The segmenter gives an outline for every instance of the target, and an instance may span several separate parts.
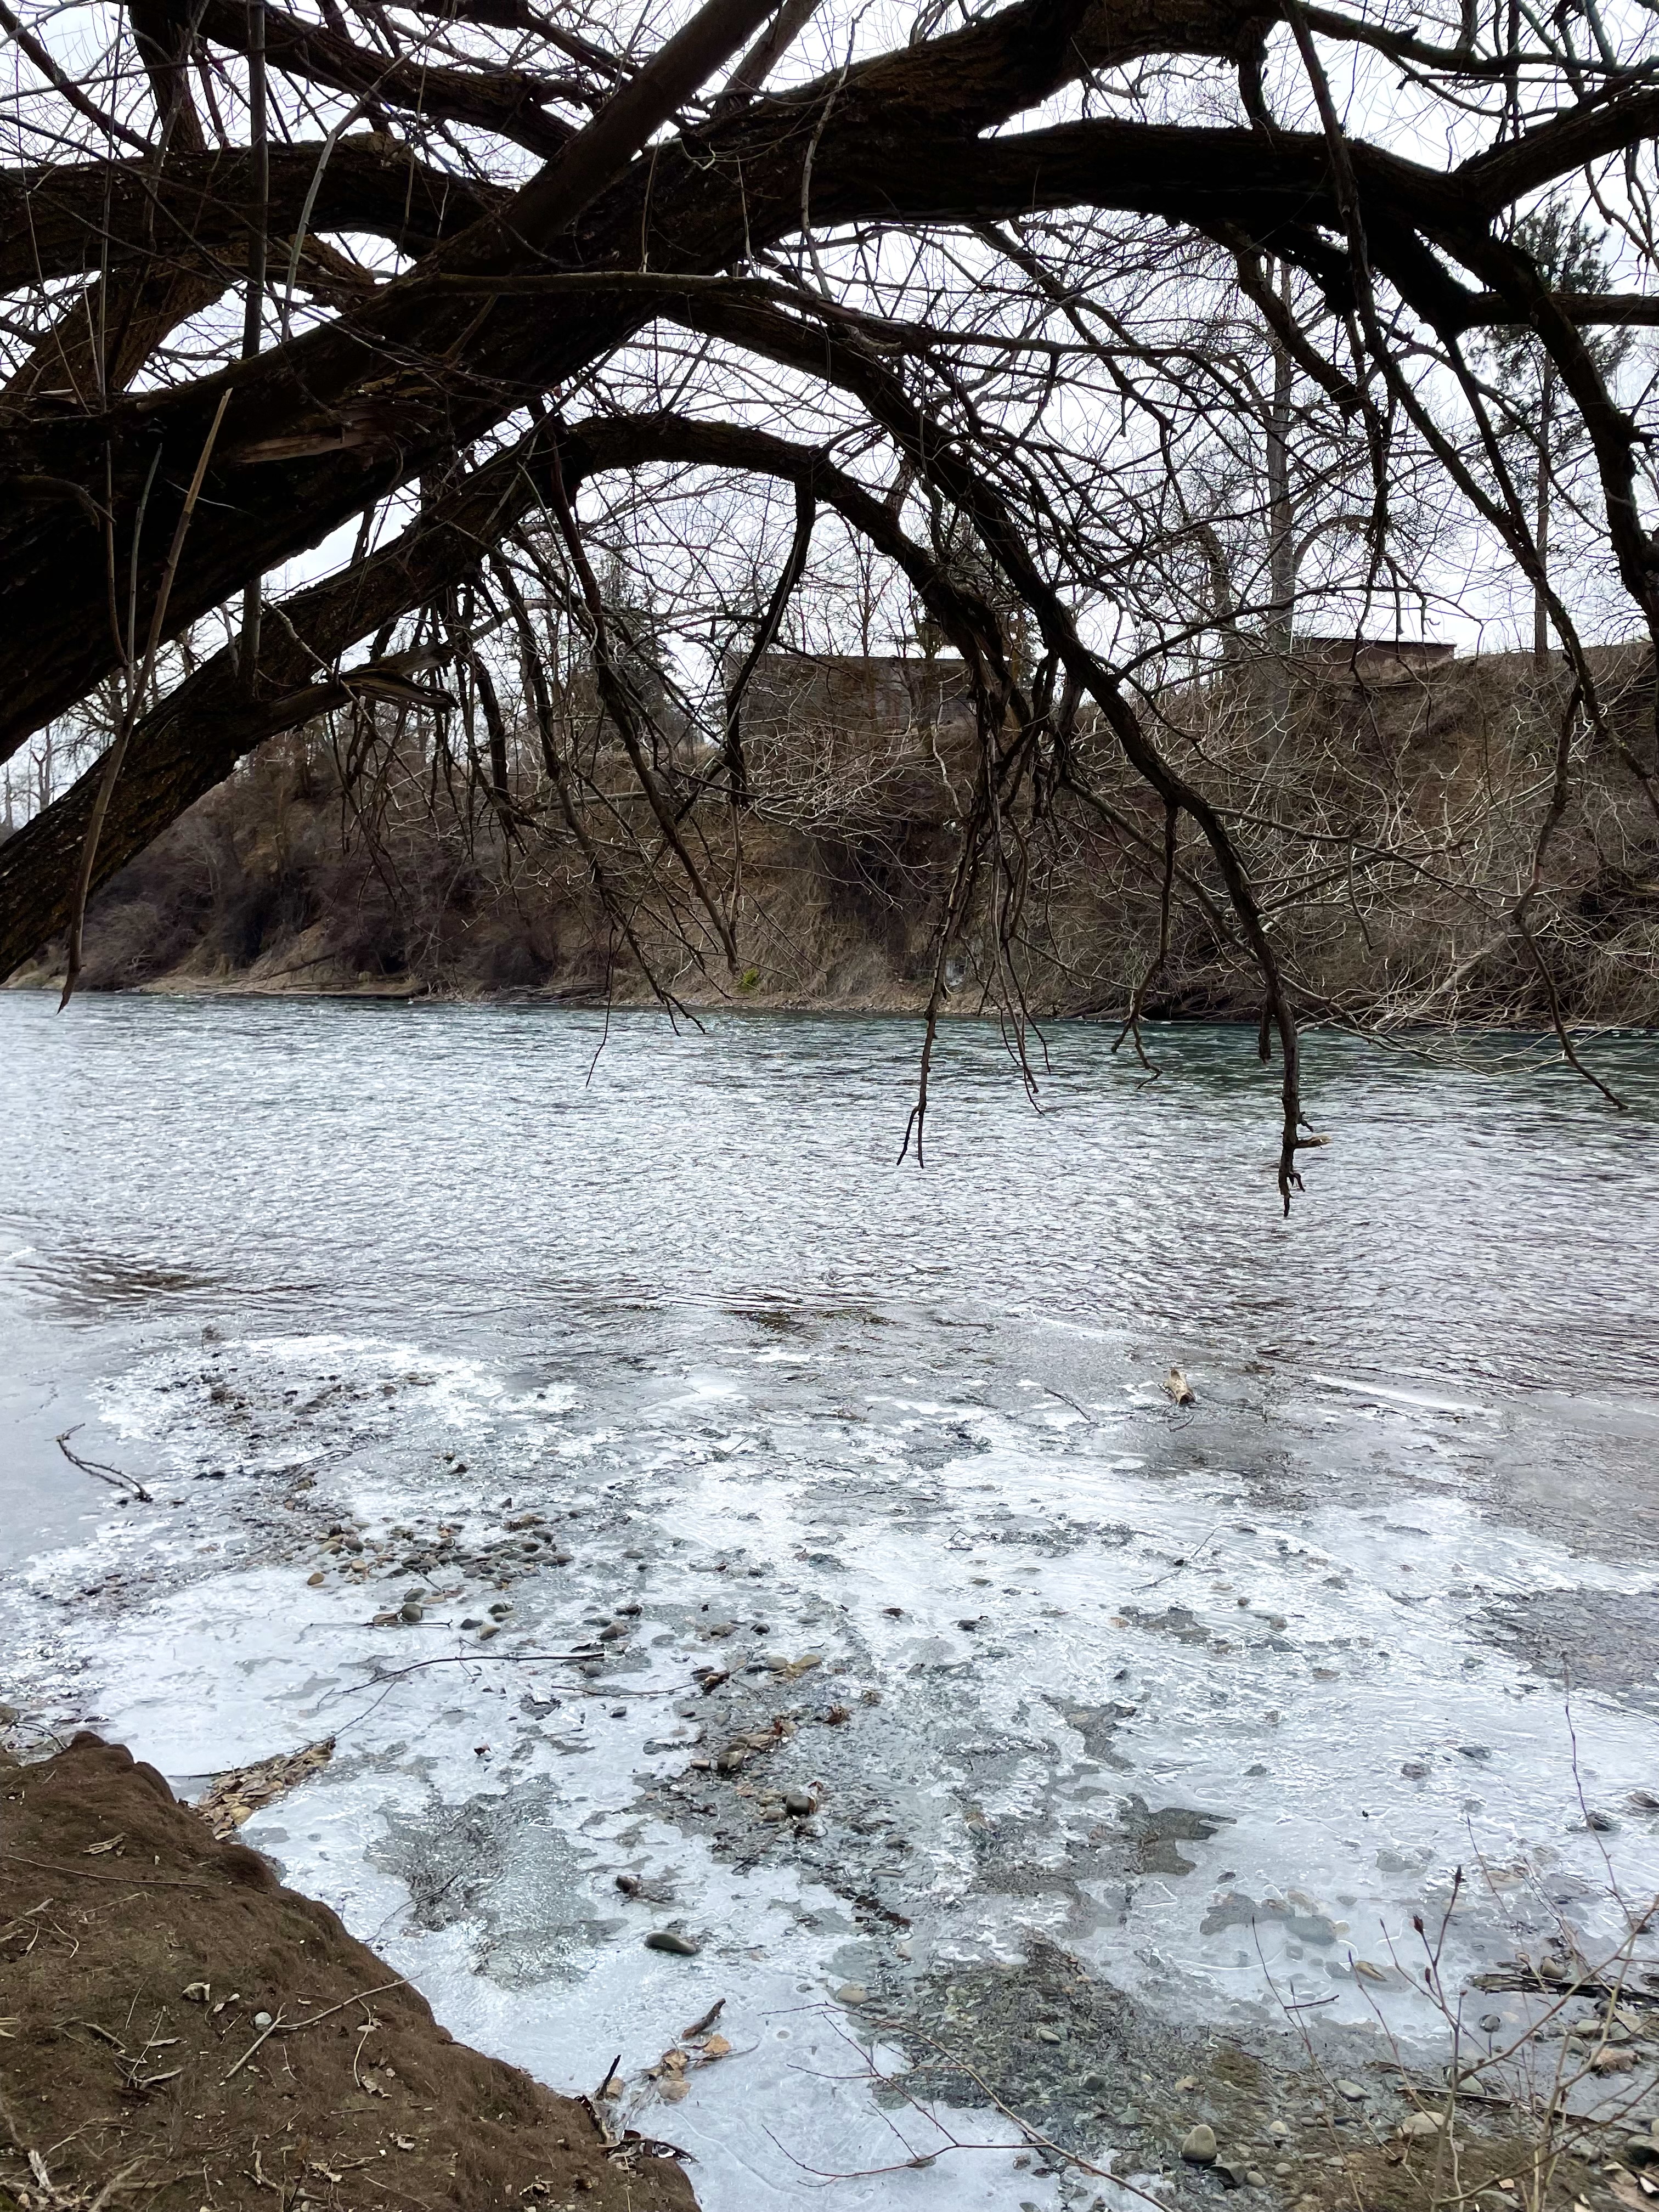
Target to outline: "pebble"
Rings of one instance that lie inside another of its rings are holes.
[[[1280,2118],[1271,2123],[1267,2130],[1267,2134],[1277,2142],[1283,2142],[1289,2139],[1292,2132],[1290,2125]]]
[[[791,1815],[799,1817],[810,1815],[814,1810],[813,1801],[809,1792],[796,1790],[787,1792],[784,1800],[785,1809]]]
[[[490,1614],[498,1621],[505,1619],[514,1609],[510,1601],[498,1601],[490,1605],[488,1609]]]
[[[1249,2168],[1245,2170],[1243,2178],[1247,2185],[1256,2188],[1261,2188],[1267,2186],[1267,2176],[1257,2168]]]
[[[262,2010],[253,2015],[252,2023],[255,2027],[261,2030],[268,2028],[273,2025],[272,2016],[268,2012]]]
[[[1212,2128],[1206,2124],[1200,2123],[1194,2126],[1184,2137],[1180,2146],[1180,2155],[1189,2163],[1203,2165],[1213,2164],[1217,2158],[1217,2140]]]
[[[1339,2094],[1350,2102],[1360,2102],[1365,2100],[1367,2094],[1363,2086],[1351,2080],[1338,2079],[1334,2085]]]
[[[1419,2140],[1435,2137],[1443,2132],[1444,2126],[1444,2114],[1427,2112],[1419,2112],[1409,2115],[1401,2124],[1398,2133],[1407,2140]]]
[[[477,1632],[477,1640],[481,1643],[492,1639],[500,1632],[500,1623],[489,1623],[479,1627]]]
[[[1048,2025],[1039,2023],[1035,2031],[1037,2040],[1048,2045],[1059,2045],[1063,2039],[1060,2032]]]
[[[1490,2013],[1480,2017],[1478,2024],[1480,2031],[1488,2035],[1495,2035],[1502,2031],[1504,2025],[1503,2016]]]
[[[463,1631],[470,1631],[478,1629],[483,1625],[480,1616],[467,1616],[462,1620],[459,1625]]]
[[[413,1625],[421,1622],[424,1617],[424,1608],[421,1604],[411,1601],[404,1603],[399,1611],[399,1619],[406,1624]]]
[[[842,1986],[834,1992],[836,2002],[848,2007],[861,2006],[868,2001],[868,1992],[863,1985],[854,1983],[848,1983]]]
[[[701,1946],[696,1940],[673,1930],[653,1930],[644,1937],[644,1947],[678,1956],[691,1957],[698,1954]]]

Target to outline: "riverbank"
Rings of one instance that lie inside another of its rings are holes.
[[[0,1977],[8,2017],[0,2023],[0,2201],[45,2208],[141,2204],[149,2212],[252,2212],[274,2191],[282,2204],[490,2212],[581,2204],[613,2212],[696,2212],[691,2188],[665,2146],[607,2139],[592,2104],[556,2095],[520,2070],[457,2044],[406,1978],[350,1936],[328,1908],[282,1887],[268,1862],[240,1843],[217,1840],[203,1818],[179,1804],[157,1771],[85,1731],[62,1751],[24,1765],[0,1751]]]
[[[975,774],[972,753],[922,728],[840,733],[814,777],[757,775],[741,810],[693,775],[677,817],[678,851],[601,741],[569,817],[526,755],[500,803],[422,750],[412,729],[392,737],[372,793],[319,731],[268,747],[204,797],[102,890],[88,916],[82,988],[629,1005],[850,1012],[918,1012],[932,997],[945,914],[953,915],[943,974],[948,1011],[1113,1018],[1257,1021],[1261,975],[1237,935],[1205,842],[1188,826],[1172,848],[1171,908],[1162,896],[1163,811],[1097,730],[1078,736],[1090,799],[1063,788],[1013,808],[1000,846],[979,851],[956,890]],[[1292,1001],[1310,1019],[1456,1026],[1639,1028],[1659,1022],[1659,854],[1651,811],[1617,746],[1583,731],[1575,740],[1572,791],[1539,844],[1565,698],[1556,672],[1503,656],[1449,664],[1432,684],[1366,694],[1329,679],[1303,679],[1285,713],[1249,693],[1201,701],[1216,726],[1190,734],[1193,773],[1234,792],[1246,855]],[[1607,651],[1599,665],[1632,728],[1653,698],[1644,659]],[[46,988],[62,983],[63,939],[24,953],[13,981]],[[1289,826],[1312,804],[1318,821],[1306,836]],[[1516,886],[1530,881],[1522,933]]]

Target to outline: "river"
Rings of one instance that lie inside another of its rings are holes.
[[[453,2032],[568,2089],[593,2089],[617,2051],[634,2124],[687,2146],[704,2212],[797,2203],[841,2174],[832,2203],[876,2207],[1088,2204],[1096,2185],[1032,2160],[991,2098],[1118,2172],[1156,2172],[1170,2073],[1213,2030],[1282,2059],[1309,2017],[1334,2052],[1431,2048],[1440,2030],[1411,1953],[1414,1913],[1437,1928],[1466,1868],[1443,1956],[1449,1986],[1567,1933],[1589,1953],[1620,1932],[1610,1887],[1659,1892],[1658,1614],[1659,1045],[1627,1039],[1599,1048],[1629,1112],[1498,1043],[1454,1068],[1332,1037],[1310,1040],[1308,1190],[1283,1220],[1273,1185],[1275,1078],[1239,1030],[1158,1030],[1154,1081],[1090,1026],[1057,1026],[1034,1109],[994,1028],[955,1024],[941,1037],[925,1170],[897,1158],[915,1077],[915,1024],[730,1014],[679,1033],[650,1014],[331,1001],[34,996],[0,995],[0,1686],[18,1742],[90,1723],[196,1793],[210,1774],[332,1735],[332,1760],[244,1832],[420,1985]],[[904,2064],[896,2021],[937,2043],[941,2118],[964,2151],[871,2079]],[[646,2069],[716,1999],[732,2054],[678,2084]],[[134,1503],[64,1456],[70,1449],[149,1486]],[[648,1931],[684,1934],[692,1956],[645,1948]],[[1162,1385],[1176,1364],[1197,1395],[1177,1407]]]

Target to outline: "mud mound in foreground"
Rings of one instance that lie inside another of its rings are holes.
[[[588,2111],[511,2067],[454,2043],[419,1995],[346,1930],[328,1908],[281,1887],[267,1863],[241,1844],[222,1844],[125,1749],[83,1734],[47,1762],[0,1767],[0,2201],[46,2212],[235,2212],[316,2205],[331,2212],[586,2207],[631,2212],[696,2212],[692,2190],[672,2157],[636,2139],[609,2152]]]

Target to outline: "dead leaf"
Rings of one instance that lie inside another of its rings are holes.
[[[1380,1983],[1387,1980],[1387,1972],[1367,1960],[1355,1960],[1353,1963],[1353,1970],[1356,1975],[1366,1980]]]
[[[233,1839],[238,1828],[260,1809],[278,1799],[329,1762],[334,1747],[334,1738],[328,1737],[301,1747],[216,1777],[205,1794],[197,1801],[194,1808],[221,1841]]]
[[[659,2084],[659,2094],[665,2101],[676,2102],[682,2100],[689,2093],[689,2083],[682,2075],[673,2075]]]
[[[730,2054],[732,2047],[727,2039],[719,2033],[709,2034],[702,2045],[702,2055],[705,2060],[715,2060]]]

